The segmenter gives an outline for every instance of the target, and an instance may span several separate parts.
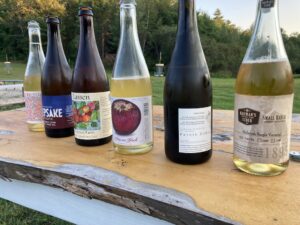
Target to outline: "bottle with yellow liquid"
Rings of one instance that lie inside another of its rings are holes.
[[[30,50],[26,69],[25,73],[24,84],[24,92],[26,112],[27,117],[26,121],[28,125],[29,131],[44,131],[43,115],[42,111],[41,88],[41,74],[45,59],[44,53],[42,48],[40,30],[39,24],[35,21],[28,22],[29,42],[29,50]]]
[[[292,113],[294,93],[294,87],[292,70],[284,47],[279,24],[278,11],[278,0],[258,0],[258,10],[255,28],[252,38],[238,75],[236,83],[235,108],[234,143],[234,164],[241,170],[251,174],[263,176],[274,176],[282,173],[287,169],[289,161],[289,156]]]
[[[111,84],[112,117],[113,129],[113,144],[116,151],[122,154],[138,154],[145,153],[151,150],[153,145],[152,112],[152,91],[150,78],[148,69],[143,55],[138,36],[136,16],[136,4],[135,0],[122,0],[120,16],[121,22],[121,35],[118,52],[113,72]]]

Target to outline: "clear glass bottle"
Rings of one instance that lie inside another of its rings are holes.
[[[45,58],[41,42],[40,28],[39,24],[35,21],[28,22],[29,44],[29,54],[24,80],[24,91],[25,103],[27,118],[26,122],[30,131],[44,131],[43,115],[42,110],[41,84],[41,79],[42,69],[44,64]]]
[[[272,176],[280,174],[285,171],[288,166],[289,158],[290,141],[294,86],[292,70],[284,47],[279,23],[278,8],[278,0],[259,0],[255,29],[249,46],[246,55],[240,68],[236,83],[235,110],[234,141],[234,164],[241,170],[251,174],[265,176]]]
[[[136,16],[136,4],[135,0],[121,0],[121,10],[120,14],[121,24],[121,36],[111,84],[112,115],[113,127],[113,144],[116,151],[123,154],[136,154],[145,153],[151,150],[153,145],[152,112],[152,93],[151,82],[148,69],[143,55],[138,36]]]

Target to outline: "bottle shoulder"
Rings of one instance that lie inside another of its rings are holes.
[[[243,63],[240,68],[237,78],[236,83],[236,92],[240,94],[259,95],[282,95],[289,94],[293,93],[294,89],[294,82],[292,70],[289,61],[275,61],[274,62],[258,63]]]

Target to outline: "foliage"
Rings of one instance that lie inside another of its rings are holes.
[[[60,0],[0,0],[0,61],[4,61],[7,54],[10,61],[20,60],[25,62],[28,54],[28,45],[27,22],[33,19],[41,23],[43,46],[46,50],[46,44],[47,34],[45,20],[45,16],[50,14],[59,16],[62,22],[61,27],[62,38],[66,55],[72,66],[75,62],[78,47],[79,33],[79,20],[77,14],[79,5],[89,5],[93,6],[94,14],[94,23],[96,39],[102,59],[107,67],[112,68],[119,43],[120,30],[119,19],[119,0],[70,0],[66,1]],[[202,44],[211,73],[214,74],[225,72],[235,76],[245,54],[250,38],[251,34],[250,30],[243,31],[224,18],[220,9],[217,9],[212,17],[203,12],[198,12],[198,21]],[[140,41],[143,50],[150,70],[153,70],[155,63],[158,63],[160,54],[162,54],[162,63],[168,64],[175,44],[178,17],[177,12],[177,1],[173,0],[137,0],[137,17]],[[300,34],[298,33],[288,36],[283,32],[284,41],[293,68],[295,73],[300,73]]]

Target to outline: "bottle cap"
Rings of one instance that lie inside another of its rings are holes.
[[[51,23],[60,24],[60,21],[58,17],[56,16],[47,16],[46,19],[46,23]]]
[[[291,153],[290,151],[290,156],[291,160],[295,161],[300,162],[300,152],[292,151]]]
[[[120,5],[125,4],[132,4],[137,5],[136,0],[120,0]]]
[[[32,20],[28,22],[28,29],[31,28],[40,29],[39,23],[37,21],[33,20]]]
[[[91,7],[86,6],[83,6],[79,7],[79,9],[78,16],[89,15],[89,16],[93,16],[93,12]]]
[[[275,3],[275,0],[261,0],[261,8],[268,8],[266,9],[270,8],[273,8]]]

